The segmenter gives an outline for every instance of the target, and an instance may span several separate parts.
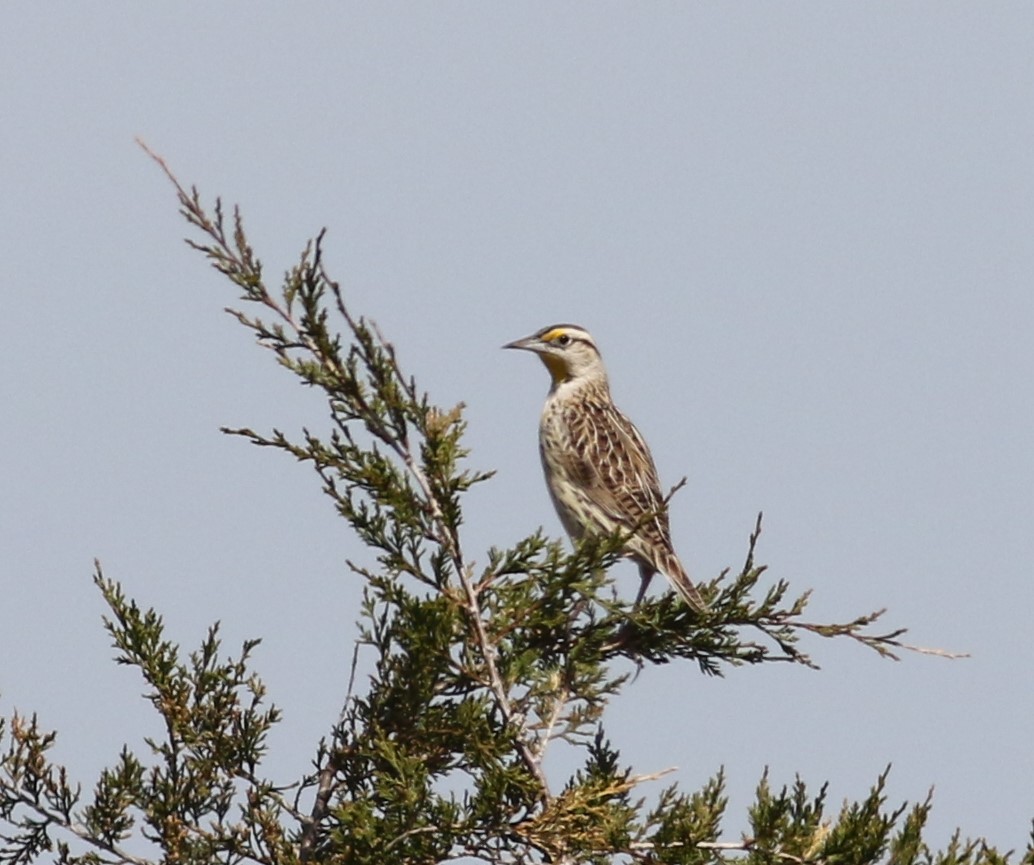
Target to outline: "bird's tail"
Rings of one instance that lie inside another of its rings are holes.
[[[665,555],[662,560],[657,562],[659,571],[666,577],[673,588],[688,605],[698,612],[703,613],[708,611],[708,605],[690,579],[677,556],[673,554]]]

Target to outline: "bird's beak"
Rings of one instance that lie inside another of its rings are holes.
[[[537,351],[539,340],[534,336],[529,336],[506,344],[501,347],[504,349],[519,349],[533,351]]]

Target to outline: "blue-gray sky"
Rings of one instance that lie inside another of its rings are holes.
[[[132,596],[165,612],[171,635],[188,648],[219,618],[230,648],[249,635],[265,637],[255,662],[286,714],[270,765],[282,780],[300,772],[340,708],[360,589],[343,564],[358,548],[304,467],[219,434],[219,425],[318,426],[322,409],[221,313],[234,291],[185,248],[170,186],[132,142],[141,135],[186,182],[242,205],[252,239],[272,278],[292,264],[307,237],[327,225],[327,260],[357,312],[373,316],[439,403],[467,402],[473,465],[500,472],[468,498],[467,550],[507,543],[543,524],[560,534],[540,476],[534,435],[547,375],[533,359],[497,347],[558,319],[588,326],[604,350],[616,399],[647,436],[665,482],[690,478],[673,505],[673,534],[688,568],[702,579],[741,562],[756,511],[767,514],[760,558],[799,589],[814,588],[813,619],[843,619],[887,605],[887,626],[908,626],[913,642],[973,653],[966,662],[911,656],[893,665],[850,643],[807,643],[823,670],[747,669],[710,681],[683,664],[648,670],[611,706],[610,735],[639,772],[679,766],[678,780],[693,789],[724,764],[732,803],[724,834],[735,838],[764,765],[777,783],[832,780],[831,801],[860,796],[891,761],[890,801],[921,798],[936,785],[932,839],[942,844],[955,825],[1006,847],[1024,845],[1034,810],[1032,659],[1034,266],[1034,6],[1026,3],[422,4],[112,3],[80,5],[7,4],[0,16],[0,167],[5,335],[0,353],[0,688],[3,711],[36,709],[64,733],[57,754],[82,770],[83,781],[154,724],[134,674],[111,664],[90,567],[95,555]],[[637,581],[630,565],[618,577],[631,594]]]

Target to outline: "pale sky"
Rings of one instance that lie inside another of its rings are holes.
[[[344,693],[360,588],[343,561],[362,552],[306,468],[218,433],[219,425],[319,429],[323,409],[222,313],[235,291],[180,242],[186,232],[168,183],[132,141],[141,135],[187,183],[239,205],[271,280],[293,263],[307,238],[327,226],[327,262],[356,312],[374,318],[439,405],[467,402],[473,465],[499,474],[468,497],[466,550],[509,544],[541,525],[561,535],[540,475],[535,435],[548,376],[533,359],[498,347],[553,321],[576,321],[594,332],[609,367],[615,398],[649,440],[665,484],[690,479],[672,507],[673,536],[687,568],[702,580],[741,563],[757,510],[767,515],[758,558],[799,590],[814,588],[811,620],[844,620],[886,605],[886,627],[908,626],[911,642],[972,653],[964,662],[910,655],[896,665],[846,641],[806,641],[822,671],[772,666],[705,680],[687,663],[648,669],[611,706],[607,732],[638,772],[680,767],[675,777],[691,791],[725,765],[731,802],[723,835],[737,838],[764,766],[775,784],[831,781],[830,803],[862,797],[890,761],[890,804],[936,792],[929,840],[941,846],[956,826],[1006,848],[1025,845],[1034,811],[1034,670],[1029,621],[1033,605],[1034,5],[1027,3],[433,4],[108,3],[6,4],[0,15],[0,177],[6,337],[0,348],[0,712],[35,710],[62,734],[57,752],[88,788],[125,742],[138,749],[157,726],[134,672],[116,666],[100,621],[102,602],[90,580],[93,557],[142,604],[156,606],[185,650],[197,645],[211,621],[222,620],[227,650],[260,635],[254,664],[285,714],[267,769],[280,782],[306,771],[316,740],[330,730]],[[628,564],[617,575],[630,596],[638,580]]]

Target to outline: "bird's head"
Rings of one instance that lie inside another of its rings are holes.
[[[556,324],[544,328],[532,335],[506,344],[502,348],[528,350],[537,354],[551,374],[554,386],[571,381],[606,380],[606,375],[600,354],[592,337],[584,328],[570,324]]]

